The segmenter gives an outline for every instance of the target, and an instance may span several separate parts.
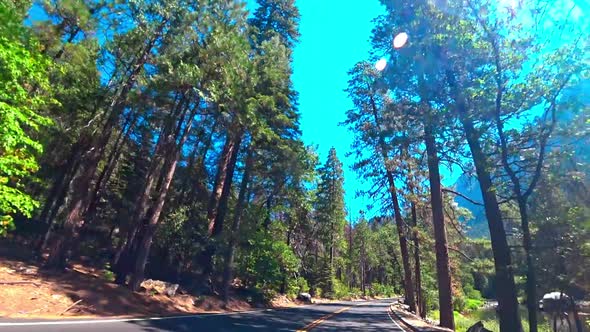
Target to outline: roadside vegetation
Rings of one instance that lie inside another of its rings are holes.
[[[213,298],[228,306],[236,297],[248,303],[267,304],[280,295],[293,299],[306,292],[317,298],[346,299],[403,295],[410,311],[461,332],[480,319],[494,332],[547,331],[536,309],[543,293],[561,290],[577,300],[588,299],[590,292],[590,105],[589,26],[568,0],[500,5],[501,1],[381,1],[386,11],[375,20],[371,56],[349,69],[348,95],[352,106],[342,124],[354,139],[349,151],[330,150],[324,157],[302,140],[297,95],[292,83],[293,52],[299,40],[299,13],[294,0],[256,0],[251,13],[241,1],[120,0],[0,0],[0,241],[1,265],[12,275],[17,261],[41,268],[41,274],[68,281],[77,265],[94,272],[104,288],[135,298],[147,278],[174,283],[193,299]],[[348,211],[345,201],[343,163],[345,156],[355,161],[352,168],[367,185],[356,192],[372,202],[366,211]],[[457,204],[458,196],[481,209],[489,238],[472,239],[467,236],[474,212]],[[478,188],[476,197],[467,197],[445,179],[450,170],[463,174]],[[477,313],[491,300],[499,302],[499,313],[480,317]],[[13,248],[24,248],[26,258],[17,258]],[[6,285],[0,292],[18,291],[18,285]]]

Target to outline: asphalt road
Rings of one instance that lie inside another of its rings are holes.
[[[385,331],[406,332],[399,323],[393,321],[388,312],[388,305],[393,300],[380,300],[365,302],[345,302],[311,305],[293,308],[273,310],[263,310],[239,313],[143,319],[125,320],[45,321],[18,321],[0,320],[0,331],[23,332],[71,332],[75,331],[92,332],[173,332],[188,332],[199,331],[216,332],[237,331],[241,332],[252,331],[311,331],[315,332],[338,331],[364,332]],[[8,325],[15,323],[19,325]]]

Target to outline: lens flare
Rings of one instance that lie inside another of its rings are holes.
[[[400,32],[402,33],[397,34],[394,39],[393,42],[393,46],[394,48],[398,49],[404,46],[407,42],[408,38],[408,34],[404,32]]]
[[[383,71],[386,68],[387,64],[387,60],[383,58],[382,58],[375,64],[375,68],[379,71]]]

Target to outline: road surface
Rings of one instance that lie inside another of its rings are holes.
[[[320,304],[284,309],[255,311],[239,313],[187,316],[183,317],[151,318],[145,319],[117,320],[47,321],[0,320],[0,332],[71,332],[75,331],[92,332],[185,332],[204,331],[208,332],[286,331],[302,331],[325,332],[329,331],[374,332],[379,331],[408,332],[401,327],[401,323],[395,322],[388,312],[388,304],[394,300],[380,300],[364,302],[342,302],[326,304]]]

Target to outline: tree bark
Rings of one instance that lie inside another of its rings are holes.
[[[229,300],[229,295],[233,272],[233,265],[234,255],[236,247],[238,234],[242,217],[243,211],[247,203],[246,200],[251,168],[252,167],[253,159],[252,147],[250,146],[247,153],[245,167],[239,192],[234,215],[231,232],[229,239],[228,246],[224,259],[224,269],[222,285],[223,285],[223,301],[227,304]]]
[[[150,200],[155,185],[158,178],[158,172],[163,165],[166,153],[165,148],[167,143],[166,139],[173,133],[174,129],[175,119],[180,116],[185,105],[188,101],[185,93],[178,92],[175,98],[175,103],[170,115],[163,123],[162,128],[159,133],[153,156],[145,176],[145,180],[139,195],[135,203],[135,209],[129,225],[129,229],[124,245],[118,249],[113,261],[113,265],[116,276],[115,282],[122,285],[126,283],[127,276],[132,272],[133,262],[136,256],[137,242],[141,239],[142,231],[146,230],[148,212],[150,208]]]
[[[95,217],[100,200],[104,194],[108,183],[120,158],[124,146],[132,131],[137,117],[133,116],[134,117],[127,120],[119,134],[107,159],[106,165],[100,173],[93,190],[91,194],[90,203],[86,214],[86,218],[88,221],[88,225],[92,223]]]
[[[69,187],[74,176],[77,172],[80,162],[80,146],[77,142],[72,148],[68,159],[59,175],[53,184],[40,217],[40,221],[48,224],[48,228],[44,235],[42,240],[37,248],[38,253],[42,253],[46,249],[52,234],[55,226],[55,218],[64,203]]]
[[[447,236],[445,226],[443,200],[442,196],[438,154],[433,129],[429,124],[426,124],[424,130],[427,154],[430,186],[432,213],[435,241],[437,280],[439,298],[440,320],[440,325],[454,330],[454,321],[452,301],[451,280],[448,251],[447,242]]]
[[[420,248],[419,233],[417,227],[417,215],[416,206],[414,202],[412,202],[411,207],[412,222],[412,226],[415,228],[413,233],[414,255],[415,282],[416,300],[417,304],[416,305],[417,310],[416,312],[421,318],[426,318],[426,311],[422,288],[421,277],[421,267]]]
[[[477,176],[484,203],[485,212],[489,227],[496,275],[498,306],[501,332],[521,332],[522,328],[518,310],[518,302],[511,257],[501,213],[489,170],[489,161],[479,142],[481,136],[475,126],[472,117],[468,114],[468,110],[465,100],[460,91],[454,74],[449,68],[446,72],[446,76],[455,105],[456,111],[463,128],[472,155]]]
[[[167,22],[163,21],[155,32],[152,38],[140,52],[131,72],[113,99],[107,119],[98,137],[92,140],[89,150],[81,157],[80,172],[73,182],[70,207],[64,222],[63,230],[52,249],[46,264],[50,268],[64,268],[68,258],[71,246],[76,243],[80,230],[84,224],[84,219],[91,197],[90,188],[95,176],[98,165],[103,156],[106,147],[114,129],[125,107],[125,103],[128,95],[135,83],[146,62],[151,51],[155,45]],[[81,139],[85,139],[83,133]]]
[[[236,139],[231,132],[228,132],[223,150],[221,155],[213,188],[209,201],[207,214],[208,224],[208,236],[214,236],[217,215],[219,210],[219,206],[225,183],[227,179],[228,169],[231,163],[231,159],[236,149]]]
[[[113,265],[116,276],[115,282],[122,285],[125,284],[127,277],[131,271],[132,263],[137,240],[140,232],[144,226],[146,215],[149,209],[149,201],[155,184],[157,179],[157,173],[162,163],[161,156],[164,144],[165,138],[168,134],[170,129],[165,126],[159,135],[152,160],[146,174],[146,179],[142,186],[141,192],[137,199],[134,212],[130,222],[129,229],[126,239],[123,245],[114,257]]]
[[[461,120],[473,158],[480,187],[484,203],[485,212],[489,227],[495,266],[498,304],[498,309],[500,321],[500,330],[503,332],[517,332],[522,331],[518,309],[517,295],[510,253],[500,209],[493,187],[491,176],[488,170],[488,161],[486,156],[481,147],[479,140],[479,135],[473,124],[472,120],[465,115],[462,115]]]
[[[380,120],[378,116],[376,103],[371,96],[371,106],[375,124],[379,132],[379,146],[378,148],[381,152],[386,172],[386,176],[388,183],[394,211],[394,217],[399,238],[400,250],[402,257],[402,262],[404,273],[404,288],[406,301],[409,306],[411,311],[416,312],[415,294],[412,279],[412,274],[409,256],[406,233],[404,223],[398,198],[397,191],[393,174],[388,168],[389,160],[388,151],[386,143],[380,128],[381,128]]]
[[[134,291],[138,290],[144,278],[145,269],[153,238],[160,220],[160,216],[163,209],[170,186],[175,173],[182,148],[188,137],[194,121],[195,114],[199,104],[199,100],[197,100],[193,109],[188,116],[186,126],[182,130],[182,124],[185,120],[183,115],[177,127],[176,133],[168,139],[169,150],[166,154],[166,158],[162,172],[161,179],[162,177],[161,187],[154,203],[151,209],[152,213],[149,216],[144,234],[139,243],[135,262],[134,263],[134,271],[128,287]],[[176,141],[177,137],[179,140],[178,144]]]
[[[519,197],[518,204],[521,220],[521,225],[523,233],[523,248],[524,248],[527,266],[526,271],[526,297],[528,313],[529,327],[530,332],[538,332],[538,319],[537,314],[538,306],[537,299],[535,266],[532,251],[532,241],[530,231],[526,198]]]
[[[145,267],[151,246],[153,237],[157,228],[160,219],[159,218],[164,206],[165,200],[177,166],[178,158],[174,158],[174,160],[170,160],[163,175],[164,176],[163,185],[154,203],[153,211],[149,217],[145,232],[144,233],[138,246],[137,253],[135,258],[134,269],[129,285],[129,288],[134,291],[138,290],[144,277]]]
[[[235,139],[229,160],[229,163],[226,168],[226,172],[225,179],[220,197],[216,216],[215,217],[213,226],[210,225],[211,232],[211,236],[214,237],[219,236],[223,231],[224,222],[227,211],[228,202],[233,182],[233,177],[239,151],[242,139],[242,135],[240,132]]]

